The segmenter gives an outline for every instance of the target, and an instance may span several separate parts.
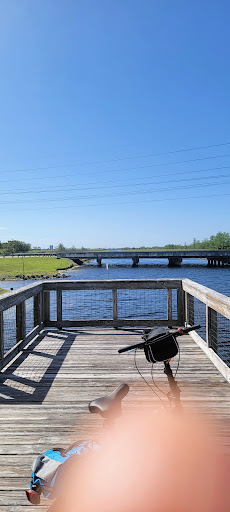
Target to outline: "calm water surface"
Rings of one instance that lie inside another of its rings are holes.
[[[66,279],[81,280],[120,279],[151,279],[174,278],[188,278],[223,294],[230,296],[230,267],[207,267],[207,260],[201,260],[191,259],[182,263],[181,267],[168,267],[168,260],[159,259],[151,260],[140,260],[138,267],[131,267],[132,260],[114,260],[102,261],[102,267],[98,267],[98,265],[93,262],[84,265],[76,270],[65,271]],[[17,289],[33,282],[31,279],[26,281],[0,281],[0,287],[7,289]],[[106,261],[109,265],[109,271],[106,270]]]
[[[75,270],[65,271],[67,280],[92,280],[115,279],[152,279],[175,278],[188,278],[230,297],[230,267],[207,267],[207,260],[192,260],[182,263],[181,267],[168,267],[168,260],[141,260],[138,267],[132,267],[132,260],[107,260],[109,267],[107,271],[105,260],[100,268],[94,261],[84,265]],[[63,292],[63,320],[80,320],[104,318],[112,318],[112,296],[110,291],[90,291],[71,291]],[[167,302],[161,293],[156,290],[156,295],[148,291],[123,290],[119,291],[118,312],[120,318],[141,318],[145,319],[150,318],[167,318]],[[218,322],[218,337],[222,342],[218,347],[218,351],[223,359],[230,365],[230,346],[229,341],[230,321],[222,317]],[[5,337],[5,352],[16,342],[16,312],[14,307],[4,313]],[[199,323],[203,326],[199,333],[205,340],[205,304],[195,301],[195,323]],[[33,299],[27,299],[26,304],[26,333],[30,332],[33,327]],[[0,281],[0,287],[10,290],[11,288],[16,289],[27,285],[35,281],[25,280],[27,281]],[[51,320],[56,320],[56,293],[51,291]],[[173,316],[176,317],[176,294],[173,300]]]

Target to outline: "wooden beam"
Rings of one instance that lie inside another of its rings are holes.
[[[34,296],[34,327],[35,327],[41,323],[41,291],[40,293]]]
[[[230,320],[230,297],[226,297],[226,296],[211,289],[197,283],[188,279],[183,279],[182,282],[183,290],[201,301],[214,310],[218,312]]]
[[[25,287],[19,289],[8,293],[4,293],[0,298],[0,311],[3,311],[22,302],[31,297],[32,297],[42,291],[43,287],[43,281],[39,281],[39,283],[34,283]]]
[[[25,305],[25,301],[24,301],[19,304],[17,304],[16,309],[16,338],[17,342],[18,342],[25,339],[26,335],[26,316]]]
[[[209,348],[213,348],[215,350],[217,347],[217,341],[218,343],[217,334],[217,312],[210,308],[206,305],[206,341]]]
[[[178,324],[182,326],[183,325],[185,324],[185,303],[184,292],[182,288],[179,288],[177,291],[177,310]]]
[[[111,320],[105,319],[99,319],[97,320],[65,320],[59,323],[62,328],[74,327],[97,327],[101,326],[106,327],[120,327],[127,326],[131,327],[162,326],[168,326],[172,325],[177,326],[178,324],[178,319],[173,319],[169,323],[168,319],[162,319],[158,320],[154,319],[130,319],[132,320],[124,319],[120,319],[116,320],[110,319]],[[48,327],[52,327],[57,328],[57,321],[50,321],[44,326]]]
[[[57,307],[57,326],[60,330],[61,327],[62,319],[62,291],[61,289],[57,289],[56,293]]]
[[[49,324],[50,318],[50,292],[48,291],[43,291],[43,321],[45,326]]]
[[[172,289],[167,289],[167,317],[169,322],[172,322]]]
[[[208,357],[219,371],[230,384],[230,369],[220,358],[212,349],[208,347],[207,343],[200,337],[196,331],[189,332],[191,337],[203,351]]]
[[[113,316],[113,320],[117,320],[118,318],[117,300],[117,290],[115,289],[113,289]]]
[[[149,280],[145,279],[135,280],[127,280],[118,279],[116,280],[93,280],[89,281],[87,280],[83,281],[65,280],[50,280],[43,283],[44,290],[55,290],[59,289],[66,290],[94,290],[101,289],[99,290],[108,289],[177,289],[182,288],[182,280],[178,279],[159,279]]]

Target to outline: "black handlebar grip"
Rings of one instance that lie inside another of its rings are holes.
[[[138,348],[143,348],[145,343],[141,342],[142,343],[134,344],[136,345],[127,346],[118,350],[118,353],[124,353],[124,352],[132,350]]]
[[[199,324],[197,324],[192,326],[186,327],[182,327],[183,334],[189,333],[190,331],[200,329],[201,327],[201,325]]]

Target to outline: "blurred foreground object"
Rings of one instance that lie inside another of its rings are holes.
[[[65,479],[64,488],[60,489],[66,503],[66,510],[62,507],[62,512],[216,512],[229,512],[230,508],[229,473],[229,463],[226,456],[222,454],[213,439],[213,432],[197,418],[171,416],[164,413],[157,415],[143,414],[143,409],[133,417],[122,418],[114,429],[109,438],[107,433],[102,449],[79,464],[72,465]]]

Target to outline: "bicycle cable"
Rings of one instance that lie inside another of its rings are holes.
[[[178,361],[176,371],[174,377],[175,379],[178,372],[180,363],[180,348],[179,344],[176,339],[175,337],[175,339],[176,345],[178,349]]]
[[[153,388],[147,381],[140,371],[137,365],[136,359],[136,355],[137,349],[136,347],[134,354],[134,361],[136,369],[139,374],[146,384],[152,391],[157,397],[160,400],[166,410],[166,408],[165,403],[163,401],[157,393]]]

